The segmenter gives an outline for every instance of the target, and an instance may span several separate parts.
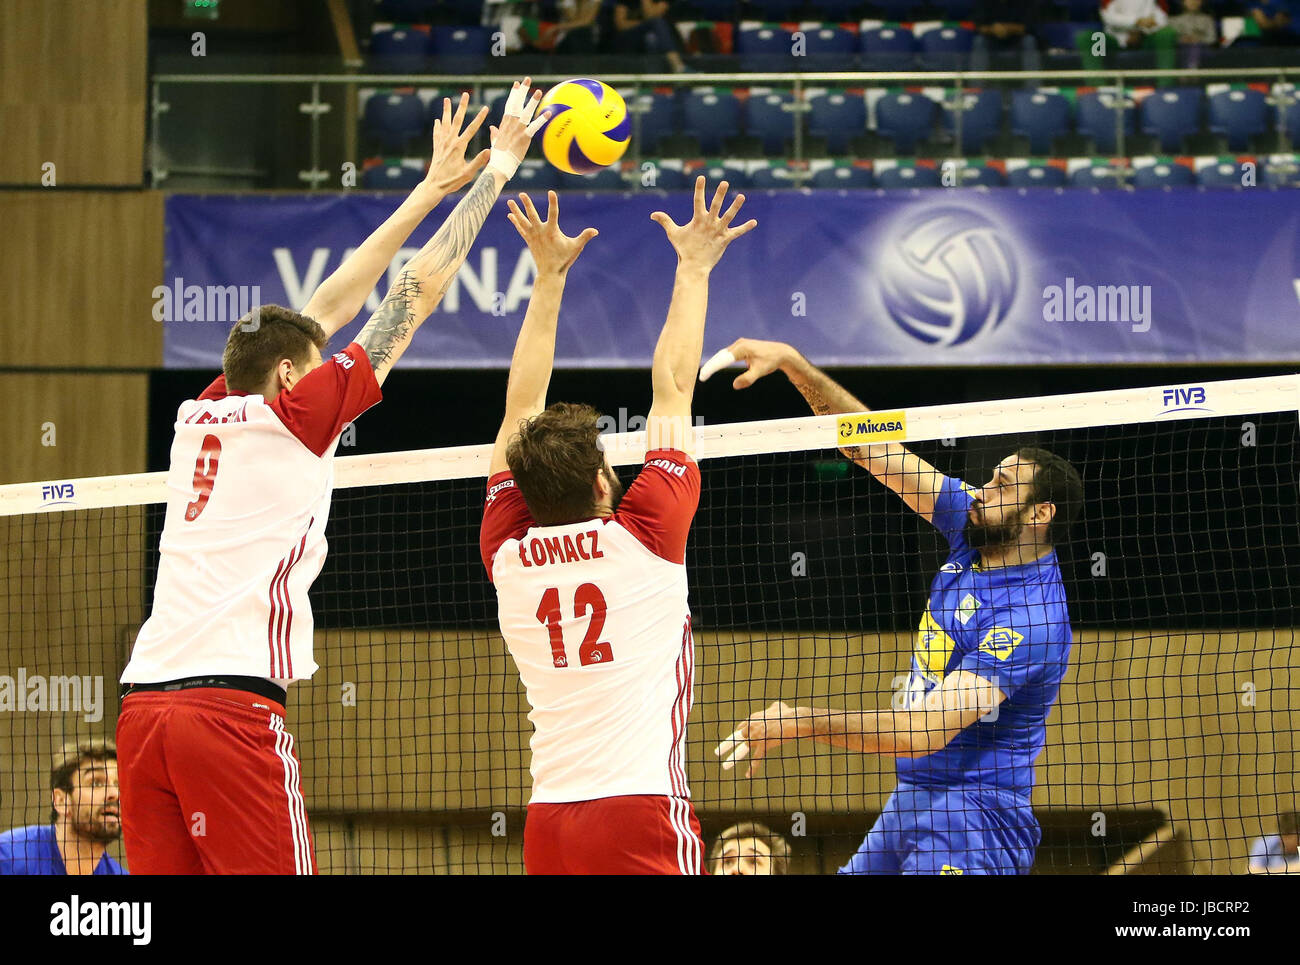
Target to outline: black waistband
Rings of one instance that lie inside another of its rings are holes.
[[[133,692],[156,691],[175,691],[196,688],[215,688],[245,691],[273,700],[283,705],[288,697],[285,689],[264,678],[235,675],[222,675],[220,676],[199,676],[148,684],[132,683],[122,684],[121,697],[124,698]]]

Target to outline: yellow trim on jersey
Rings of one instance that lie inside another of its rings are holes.
[[[956,646],[954,639],[946,633],[933,617],[928,604],[917,631],[914,658],[926,678],[935,682],[942,681],[946,667]]]

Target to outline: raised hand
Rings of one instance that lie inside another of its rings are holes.
[[[548,213],[545,221],[541,220],[529,196],[525,192],[519,195],[523,205],[522,211],[513,199],[506,202],[509,209],[508,218],[526,242],[532,255],[539,274],[563,274],[572,265],[588,242],[599,234],[595,228],[586,228],[577,237],[570,237],[563,234],[558,224],[558,201],[556,192],[548,191]]]
[[[522,81],[514,83],[505,105],[500,126],[490,126],[492,153],[490,164],[508,178],[512,177],[526,153],[532,138],[549,119],[549,112],[545,112],[533,119],[542,96],[541,91],[534,91],[529,98],[531,79],[526,76]]]
[[[759,379],[800,359],[799,353],[789,345],[779,342],[741,338],[718,352],[701,368],[700,381],[705,381],[718,371],[737,362],[744,362],[747,370],[733,380],[733,389],[747,388]]]
[[[715,755],[721,758],[723,770],[730,770],[739,762],[748,758],[750,762],[746,775],[752,777],[758,772],[761,760],[771,751],[787,740],[805,736],[800,730],[798,709],[779,700],[750,716],[725,740],[715,750]]]
[[[651,218],[663,227],[670,242],[676,251],[681,265],[710,270],[715,266],[731,241],[752,230],[758,223],[753,219],[732,229],[731,223],[744,203],[744,194],[737,195],[724,214],[721,209],[729,186],[727,181],[720,182],[710,205],[705,205],[705,177],[699,176],[695,185],[693,218],[685,225],[679,226],[663,211],[652,212]]]
[[[451,98],[444,98],[442,119],[435,119],[433,131],[433,151],[429,168],[421,188],[436,196],[435,201],[467,184],[488,162],[490,152],[484,149],[471,159],[465,157],[466,149],[487,117],[488,107],[483,107],[462,132],[461,128],[468,108],[469,96],[467,92],[462,94],[453,116]]]

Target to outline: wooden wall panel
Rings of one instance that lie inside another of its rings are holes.
[[[163,282],[163,195],[158,192],[61,192],[52,189],[0,193],[0,337],[0,367],[70,368],[145,368],[162,366],[162,324],[153,318],[153,289]]]
[[[146,470],[148,377],[143,374],[0,372],[0,454],[0,484],[140,472]]]
[[[142,185],[148,98],[147,71],[147,24],[145,0],[98,0],[93,4],[68,0],[8,0],[0,6],[0,130],[5,131],[5,150],[0,153],[0,185],[42,185],[42,164],[53,162],[57,186],[137,186]]]

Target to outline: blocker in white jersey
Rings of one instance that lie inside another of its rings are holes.
[[[481,556],[497,591],[501,631],[522,677],[530,705],[533,790],[529,805],[526,857],[530,874],[575,871],[700,872],[702,848],[686,782],[686,726],[693,698],[694,645],[690,623],[685,547],[700,495],[700,470],[683,451],[663,449],[647,453],[645,465],[612,514],[558,526],[536,526],[510,471],[490,477],[481,534]],[[573,833],[579,826],[612,822],[617,826],[619,862],[608,848],[589,834]],[[547,806],[602,801],[596,810]]]
[[[644,467],[611,516],[550,527],[536,527],[509,471],[490,479],[482,529],[482,554],[498,594],[500,628],[523,680],[532,710],[532,803],[559,803],[635,794],[689,796],[685,771],[685,726],[692,700],[693,654],[684,549],[700,494],[700,471],[693,459],[677,449],[649,452]]]
[[[345,426],[382,398],[366,352],[354,343],[305,376],[293,392],[282,392],[268,404],[262,396],[228,392],[222,375],[198,399],[184,402],[178,410],[167,481],[169,492],[153,611],[141,630],[122,678],[124,683],[151,683],[204,674],[231,674],[286,680],[310,678],[317,666],[312,654],[313,622],[307,593],[326,557],[325,531],[333,485],[333,463],[336,441]]]

